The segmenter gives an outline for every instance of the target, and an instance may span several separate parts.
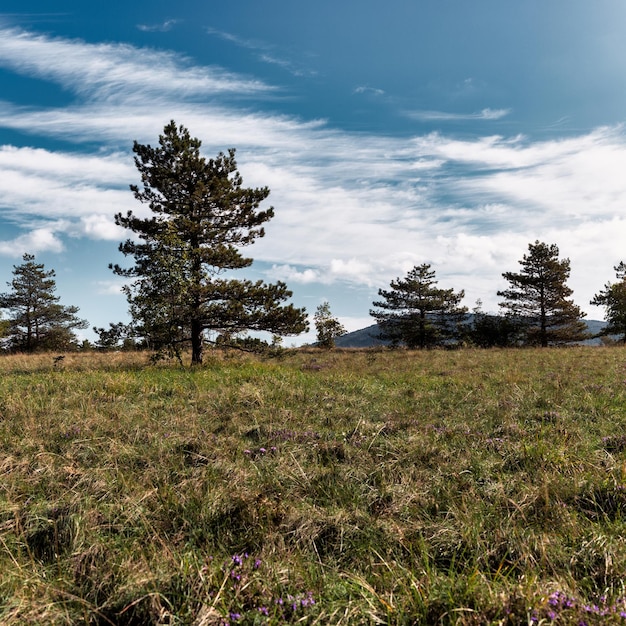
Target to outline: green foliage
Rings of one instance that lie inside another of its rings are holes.
[[[626,343],[626,265],[623,261],[613,268],[615,269],[618,283],[607,283],[602,291],[595,295],[589,304],[605,307],[605,318],[607,325],[602,331],[602,335],[610,335],[614,334],[621,335],[621,339],[622,343]]]
[[[269,188],[244,188],[233,150],[207,161],[200,153],[201,142],[172,121],[159,138],[159,147],[134,143],[135,163],[142,177],[142,187],[130,186],[137,200],[148,205],[153,214],[151,218],[138,218],[131,213],[115,215],[116,223],[134,232],[140,240],[128,240],[120,245],[120,251],[135,258],[135,266],[129,269],[111,266],[116,274],[137,279],[125,288],[132,317],[142,335],[152,347],[180,355],[182,346],[191,342],[193,364],[202,363],[204,333],[210,331],[235,337],[249,331],[266,331],[280,335],[301,333],[306,329],[305,310],[282,304],[292,295],[284,283],[266,284],[262,282],[217,278],[221,272],[249,267],[253,259],[243,257],[239,248],[249,245],[264,234],[263,224],[273,217],[273,208],[259,210],[260,203],[269,195]]]
[[[314,321],[317,335],[317,346],[327,349],[331,349],[335,347],[335,339],[346,334],[346,330],[336,317],[333,316],[330,309],[330,305],[327,301],[317,307],[314,317]]]
[[[479,300],[476,307],[473,312],[474,316],[471,325],[467,331],[467,337],[471,345],[483,348],[500,347],[509,347],[514,346],[518,343],[520,336],[520,324],[512,317],[499,314],[494,314],[484,313],[481,309],[481,304]]]
[[[0,339],[1,339],[7,336],[8,332],[9,332],[10,326],[9,320],[4,319],[0,319]]]
[[[135,350],[142,347],[135,339],[138,334],[132,324],[126,324],[119,322],[117,323],[109,323],[109,328],[97,327],[93,327],[93,330],[99,337],[95,347],[101,350],[121,349],[126,350]]]
[[[508,289],[496,293],[505,299],[500,305],[514,320],[522,325],[525,344],[546,347],[550,345],[559,345],[587,339],[586,327],[582,319],[586,315],[569,298],[573,292],[566,284],[570,274],[570,259],[559,260],[559,248],[554,244],[550,245],[537,241],[533,244],[529,244],[529,252],[520,262],[522,269],[520,273],[506,272],[502,276],[511,284]]]
[[[0,308],[5,309],[9,312],[3,335],[8,338],[8,345],[10,349],[19,351],[32,352],[39,350],[66,350],[77,349],[76,337],[73,330],[87,327],[89,323],[76,317],[79,310],[76,306],[63,306],[59,304],[59,297],[54,295],[56,287],[54,270],[46,271],[43,264],[35,263],[35,256],[28,254],[23,254],[23,264],[14,267],[13,273],[14,279],[7,284],[13,291],[0,295]]]
[[[413,268],[404,279],[391,280],[391,290],[380,289],[378,293],[383,299],[372,304],[380,310],[371,310],[369,314],[375,317],[381,329],[381,338],[390,340],[395,344],[404,343],[410,348],[423,348],[441,345],[447,342],[456,340],[462,335],[462,325],[468,309],[459,305],[464,296],[464,291],[455,293],[453,289],[441,289],[436,287],[435,272],[428,263]]]

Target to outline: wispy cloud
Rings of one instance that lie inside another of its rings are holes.
[[[493,120],[498,120],[503,118],[510,114],[511,109],[497,109],[485,108],[478,112],[468,113],[452,113],[440,111],[407,111],[405,114],[410,118],[422,121],[452,121],[484,120],[488,121]]]
[[[277,215],[267,229],[267,236],[255,245],[254,256],[270,274],[297,284],[337,284],[375,289],[419,263],[433,262],[443,285],[466,289],[470,303],[480,296],[488,309],[493,307],[502,269],[515,269],[530,240],[541,239],[559,244],[562,254],[572,259],[572,284],[583,304],[612,275],[612,268],[623,256],[623,242],[626,238],[626,179],[626,137],[619,126],[568,137],[534,142],[525,137],[479,136],[462,140],[439,132],[410,138],[339,131],[323,123],[267,112],[254,112],[233,99],[233,94],[266,93],[274,88],[259,81],[197,65],[172,53],[134,47],[47,38],[9,29],[0,35],[0,67],[61,84],[76,96],[71,105],[63,108],[26,107],[0,101],[0,126],[42,137],[64,138],[68,142],[97,142],[100,148],[89,153],[0,146],[0,210],[21,233],[13,240],[0,242],[0,255],[15,255],[17,250],[60,250],[68,237],[114,240],[122,238],[112,214],[129,209],[143,211],[126,187],[137,180],[130,151],[132,139],[151,143],[172,117],[202,139],[208,156],[231,146],[238,147],[238,161],[246,185],[269,185]],[[470,119],[500,119],[508,111],[484,109]]]
[[[180,22],[180,20],[174,19],[170,19],[158,24],[138,24],[137,27],[140,31],[145,32],[167,32],[171,30],[174,26]]]
[[[280,67],[294,76],[314,76],[316,72],[299,65],[292,60],[287,58],[276,50],[276,47],[260,40],[243,38],[235,34],[208,27],[206,30],[207,34],[214,36],[240,47],[253,52],[256,59],[262,62]]]
[[[57,251],[63,248],[60,239],[63,235],[96,239],[119,240],[124,232],[113,223],[112,215],[118,211],[133,208],[128,188],[129,183],[133,180],[134,172],[127,154],[82,155],[28,148],[17,148],[10,146],[0,146],[0,210],[5,217],[28,232],[11,242],[0,242],[0,254],[13,254],[17,251]]]
[[[140,101],[145,104],[146,98],[161,97],[166,93],[179,98],[206,97],[227,93],[241,95],[258,94],[272,90],[269,86],[257,80],[243,78],[216,67],[195,67],[188,58],[172,52],[138,48],[123,44],[92,44],[81,41],[47,37],[15,29],[0,29],[0,65],[19,73],[56,82],[66,89],[92,101]]]
[[[377,96],[381,96],[385,94],[384,90],[367,86],[359,86],[354,89],[354,94],[367,94]]]
[[[7,27],[17,23],[33,25],[43,23],[58,22],[70,18],[70,13],[62,12],[38,12],[0,13],[0,27]]]
[[[256,40],[249,39],[245,39],[231,33],[212,28],[207,26],[206,30],[207,34],[217,37],[221,39],[235,44],[241,47],[253,50],[264,50],[268,49],[268,46]]]

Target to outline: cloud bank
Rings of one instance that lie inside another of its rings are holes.
[[[302,285],[340,285],[373,289],[383,287],[418,263],[432,262],[442,285],[466,289],[470,305],[477,297],[493,310],[502,271],[515,270],[530,241],[537,239],[560,245],[562,255],[572,259],[572,286],[582,307],[612,274],[612,266],[622,259],[626,228],[626,138],[621,127],[600,128],[581,135],[540,141],[496,135],[460,139],[440,133],[402,137],[340,131],[319,120],[305,120],[251,107],[251,98],[263,99],[281,90],[251,77],[240,76],[217,67],[200,66],[175,53],[120,44],[94,44],[39,35],[15,29],[0,29],[0,68],[61,87],[67,95],[67,105],[54,107],[0,101],[0,126],[30,138],[63,139],[65,148],[49,149],[0,145],[0,209],[3,219],[21,231],[14,239],[0,242],[0,254],[12,255],[42,250],[60,251],[68,237],[98,240],[120,240],[123,235],[112,221],[116,211],[142,211],[127,187],[138,180],[130,150],[133,139],[154,144],[164,125],[173,118],[203,140],[206,155],[235,146],[245,185],[269,185],[277,215],[267,229],[267,236],[256,244],[252,255],[266,267],[267,275]],[[509,114],[508,109],[486,109],[468,116],[431,112],[412,113],[424,120],[478,119],[487,123]]]

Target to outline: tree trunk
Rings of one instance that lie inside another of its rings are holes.
[[[201,322],[198,320],[192,320],[191,325],[191,332],[192,354],[191,362],[192,366],[197,365],[202,365],[203,359],[203,330]]]

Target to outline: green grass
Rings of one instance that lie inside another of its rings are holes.
[[[52,355],[0,358],[0,624],[184,624],[202,626],[225,624],[626,624],[626,488],[626,352],[621,348],[573,348],[557,350],[288,352],[280,361],[214,354],[202,368],[183,369],[173,365],[150,366],[145,355],[75,354],[55,366]]]

